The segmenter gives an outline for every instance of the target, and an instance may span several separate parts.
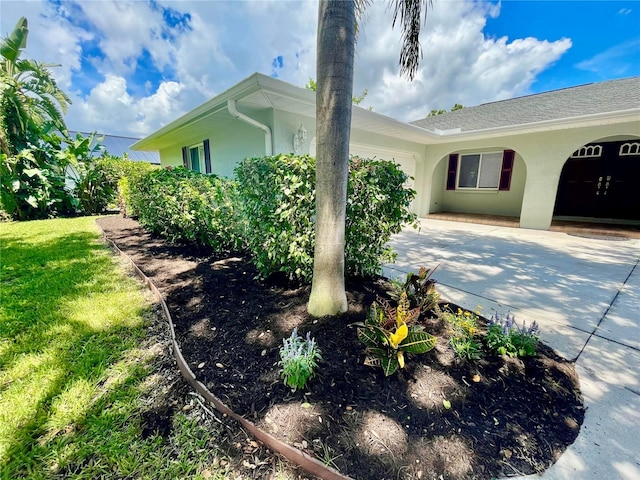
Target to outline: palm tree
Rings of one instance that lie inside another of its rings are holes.
[[[312,289],[308,305],[308,313],[317,317],[342,313],[347,310],[344,276],[344,260],[346,203],[353,81],[356,32],[356,11],[362,11],[365,1],[343,0],[321,0],[319,4],[317,48],[316,121],[316,221],[314,263]],[[431,5],[431,0],[394,0],[393,26],[399,18],[402,24],[403,44],[400,56],[400,73],[414,79],[421,56],[419,37],[423,7]]]
[[[20,58],[22,51],[26,46],[29,29],[27,19],[22,16],[11,34],[0,42],[0,150],[8,155],[16,154],[30,143],[34,143],[44,133],[54,131],[67,132],[63,116],[71,102],[67,95],[59,89],[49,69],[55,65]]]

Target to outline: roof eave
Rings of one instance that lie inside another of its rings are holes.
[[[636,120],[640,122],[640,108],[633,108],[627,110],[608,112],[541,121],[524,124],[494,127],[484,129],[461,131],[458,129],[436,132],[429,130],[428,131],[437,137],[434,143],[446,143],[451,141],[470,140],[481,138],[489,138],[508,135],[531,133],[535,133],[554,130],[595,126],[603,124],[625,123]]]
[[[157,148],[150,147],[150,144],[163,136],[174,132],[185,127],[203,117],[208,115],[226,105],[227,99],[242,97],[260,89],[263,75],[258,73],[254,73],[230,88],[203,103],[197,107],[145,137],[132,145],[130,149],[137,150],[157,150]]]

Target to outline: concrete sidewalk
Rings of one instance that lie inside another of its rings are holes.
[[[449,301],[473,310],[480,304],[486,317],[494,310],[502,313],[513,312],[519,321],[539,322],[542,340],[568,359],[575,359],[586,409],[585,419],[577,439],[554,465],[541,476],[545,479],[588,480],[640,480],[640,239],[625,240],[577,237],[563,233],[421,219],[421,231],[408,229],[393,237],[391,244],[398,253],[397,263],[384,267],[386,277],[395,278],[422,267],[439,267],[435,274],[440,294]]]

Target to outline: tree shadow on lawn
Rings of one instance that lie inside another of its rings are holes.
[[[441,337],[434,352],[409,358],[406,368],[387,378],[379,371],[362,365],[364,351],[348,324],[363,320],[367,308],[377,295],[385,295],[388,285],[381,281],[358,281],[348,284],[350,311],[340,318],[311,319],[306,313],[309,288],[253,280],[257,272],[244,257],[224,259],[185,246],[162,249],[163,240],[132,227],[131,219],[112,219],[100,225],[148,275],[147,264],[151,266],[153,280],[164,295],[176,325],[176,334],[185,358],[200,381],[233,410],[261,426],[266,431],[358,479],[407,478],[486,478],[544,471],[576,437],[584,415],[577,377],[572,365],[541,344],[538,357],[521,360],[489,356],[474,362],[457,362],[447,342],[447,328],[437,319],[426,320],[425,327]],[[296,325],[304,335],[309,330],[324,354],[316,378],[311,380],[307,391],[292,393],[279,379],[279,347]],[[443,400],[452,403],[448,410]]]
[[[0,360],[3,381],[0,387],[0,403],[4,412],[0,458],[10,478],[46,471],[50,465],[62,461],[55,456],[66,456],[65,445],[73,443],[77,428],[84,429],[88,418],[99,416],[105,430],[120,428],[128,421],[129,412],[105,411],[105,406],[131,399],[131,392],[122,394],[141,378],[145,368],[134,353],[145,333],[142,327],[149,308],[135,280],[128,278],[114,265],[110,254],[94,233],[70,233],[62,237],[33,243],[11,236],[3,235],[3,321],[0,330],[3,342]]]

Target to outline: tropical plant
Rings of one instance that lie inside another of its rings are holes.
[[[394,289],[391,293],[392,298],[397,299],[404,293],[407,297],[412,308],[420,308],[422,314],[424,314],[436,309],[440,296],[436,290],[436,281],[431,278],[437,267],[432,270],[421,266],[417,274],[413,272],[409,272],[403,282],[396,280],[391,282]]]
[[[56,214],[66,214],[75,212],[77,202],[67,189],[65,172],[67,165],[65,157],[60,155],[61,151],[60,146],[61,139],[54,135],[46,136],[35,145],[30,144],[15,155],[0,154],[0,203],[4,211],[15,220],[26,220],[47,218]]]
[[[36,144],[42,133],[67,132],[63,117],[71,100],[58,86],[49,69],[55,65],[20,58],[22,51],[27,46],[28,28],[27,18],[20,18],[11,34],[0,42],[0,147],[6,155],[15,155],[23,149]]]
[[[104,212],[109,204],[113,203],[116,199],[118,172],[114,164],[107,161],[107,157],[96,157],[103,149],[101,144],[102,138],[96,138],[96,132],[86,137],[77,132],[75,139],[67,139],[65,149],[57,155],[60,160],[68,165],[65,170],[67,176],[73,185],[72,194],[77,199],[78,207],[83,214],[94,214]]]
[[[489,321],[487,333],[485,337],[485,342],[490,350],[500,355],[507,355],[511,357],[518,357],[535,356],[538,343],[538,335],[539,327],[535,321],[527,328],[525,321],[521,326],[517,323],[513,314],[509,313],[504,317],[496,312]]]
[[[12,218],[22,220],[47,217],[56,214],[74,212],[77,203],[66,187],[65,178],[67,162],[61,155],[61,139],[56,133],[67,134],[63,118],[70,101],[66,94],[59,89],[49,69],[52,65],[20,58],[23,51],[26,47],[29,30],[26,18],[21,17],[10,35],[0,41],[0,175],[0,200],[2,207]]]
[[[317,317],[345,312],[348,306],[345,289],[345,231],[348,167],[354,66],[356,17],[354,1],[324,0],[319,2],[318,29],[316,112],[316,162],[316,214],[314,260],[312,288],[308,305],[308,313]]]
[[[313,278],[312,288],[307,311],[314,316],[334,315],[346,311],[347,307],[344,278],[345,272],[345,233],[348,167],[356,32],[356,10],[363,11],[366,1],[321,0],[319,4],[318,17],[316,104],[316,146],[317,158],[316,181],[316,223]],[[394,0],[393,25],[400,18],[403,31],[403,45],[400,55],[400,72],[413,80],[421,54],[419,38],[423,5],[431,4],[431,0]]]
[[[294,391],[298,389],[304,389],[309,379],[314,376],[317,363],[321,358],[321,352],[316,343],[310,336],[310,332],[307,332],[306,339],[298,335],[296,326],[293,330],[290,337],[283,339],[283,345],[280,349],[280,355],[281,359],[278,365],[282,368],[280,372],[285,384]]]
[[[421,313],[419,308],[410,309],[408,297],[403,293],[400,298],[397,308],[392,308],[386,300],[380,299],[372,304],[370,311],[365,322],[352,324],[357,327],[357,334],[359,341],[365,345],[366,351],[365,365],[378,367],[382,368],[385,376],[391,375],[399,368],[405,368],[405,353],[419,354],[428,352],[435,347],[437,339],[432,335],[424,331],[423,327],[415,323]]]

